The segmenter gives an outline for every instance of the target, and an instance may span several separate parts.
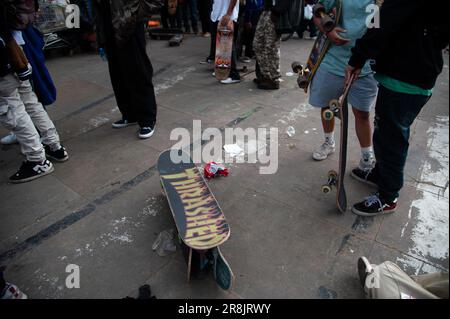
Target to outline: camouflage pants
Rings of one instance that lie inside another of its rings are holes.
[[[281,37],[276,33],[275,25],[272,20],[270,11],[264,11],[261,16],[256,29],[255,39],[253,44],[257,62],[259,66],[260,75],[262,78],[274,80],[281,78],[280,63],[280,57]]]

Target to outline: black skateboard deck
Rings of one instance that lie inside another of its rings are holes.
[[[230,228],[218,203],[199,170],[188,154],[179,150],[169,150],[162,153],[159,158],[157,167],[160,174],[161,183],[167,198],[179,235],[179,242],[188,265],[188,282],[192,276],[199,278],[212,271],[216,280],[219,286],[227,290],[233,286],[234,274],[218,248],[230,238]]]
[[[347,162],[348,136],[348,121],[349,115],[348,96],[352,82],[351,80],[348,85],[345,86],[343,94],[339,100],[332,100],[329,105],[330,109],[324,112],[323,116],[325,120],[332,121],[335,117],[341,120],[340,136],[340,149],[339,168],[338,172],[334,171],[330,171],[328,174],[328,183],[322,187],[322,191],[326,194],[330,193],[333,187],[337,187],[337,196],[336,201],[338,209],[341,213],[345,213],[348,208],[347,196],[345,186],[345,178]]]

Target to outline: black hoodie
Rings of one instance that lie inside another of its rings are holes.
[[[369,29],[361,39],[357,40],[349,64],[354,67],[362,67],[368,59],[376,60],[373,67],[375,71],[400,81],[417,86],[424,89],[431,89],[435,86],[436,80],[443,68],[443,56],[442,51],[449,43],[448,17],[445,7],[440,7],[439,1],[427,0],[385,0],[380,11],[380,28]]]

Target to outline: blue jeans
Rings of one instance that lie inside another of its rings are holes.
[[[390,203],[399,197],[399,193],[404,184],[404,170],[409,148],[410,128],[422,109],[429,100],[429,96],[398,93],[390,90],[380,85],[376,107],[375,122],[375,127],[373,140],[377,163],[374,172],[378,178],[378,182],[380,197]]]

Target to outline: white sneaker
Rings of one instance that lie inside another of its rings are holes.
[[[232,84],[239,83],[241,82],[240,78],[239,80],[230,78],[225,79],[227,80],[222,80],[221,83],[224,84]]]
[[[320,146],[318,150],[316,150],[313,154],[313,159],[317,161],[322,161],[328,158],[328,156],[336,152],[336,147],[335,143],[331,144],[329,142],[325,142]]]
[[[360,169],[364,171],[368,171],[372,170],[375,166],[376,162],[375,158],[373,154],[366,158],[361,158],[359,166]]]
[[[18,143],[17,138],[15,134],[11,132],[10,134],[4,137],[0,140],[0,143],[4,145],[9,145],[16,144]]]

